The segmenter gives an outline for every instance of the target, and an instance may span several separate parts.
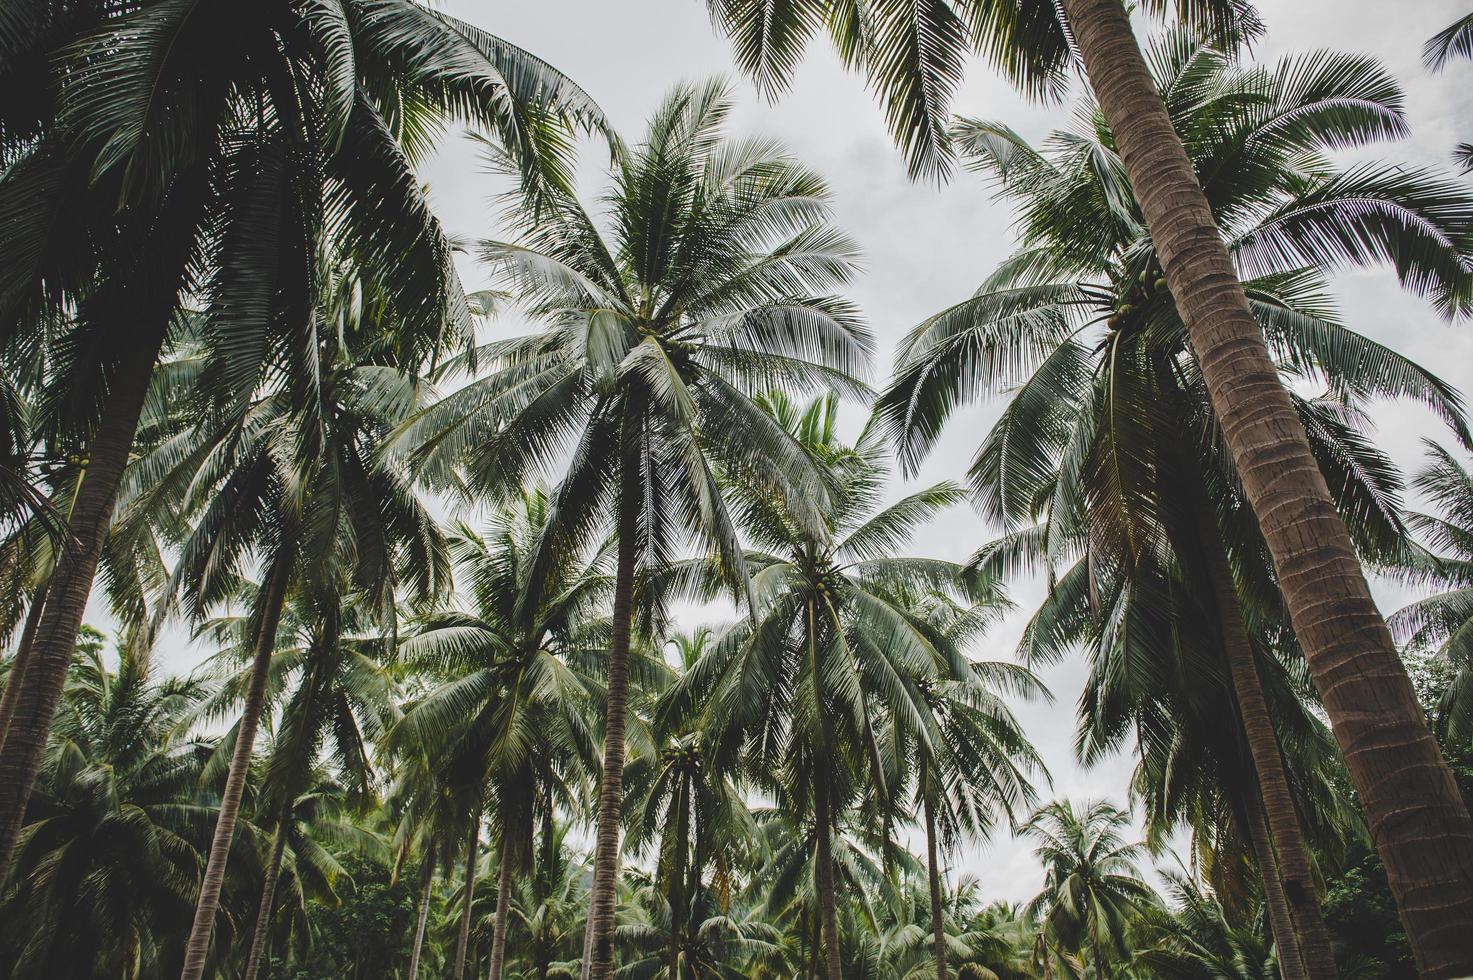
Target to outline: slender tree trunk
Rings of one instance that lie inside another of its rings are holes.
[[[948,980],[948,972],[943,913],[942,896],[936,836],[934,794],[926,787],[923,802],[927,843],[928,871],[933,940],[937,980]],[[930,773],[923,773],[923,779]]]
[[[472,822],[467,851],[464,887],[463,906],[453,974],[456,980],[463,980],[468,948],[476,872],[476,861],[478,846],[480,816],[478,812]]]
[[[432,836],[428,843],[420,874],[420,893],[414,938],[408,967],[407,980],[417,980],[427,921],[432,889],[435,854],[435,843]]]
[[[43,613],[50,579],[39,587],[32,599],[6,680],[6,687],[0,695],[0,750],[3,750],[6,735],[15,712],[15,708],[30,659],[30,655],[39,621]]]
[[[587,928],[588,942],[583,968],[585,977],[594,980],[611,980],[614,970],[614,925],[619,857],[619,838],[622,803],[622,772],[625,760],[626,719],[635,568],[635,501],[627,490],[632,481],[626,480],[621,488],[612,630],[609,654],[604,756],[601,776],[593,887]]]
[[[817,831],[816,868],[821,924],[822,945],[825,949],[826,980],[842,980],[841,954],[837,921],[837,908],[832,851],[832,825],[833,817],[827,780],[820,773],[814,784],[816,827]]]
[[[502,841],[497,896],[493,932],[489,976],[490,980],[501,980],[504,962],[509,912],[509,894],[512,882],[511,867],[511,859],[505,839]]]
[[[255,980],[265,948],[271,924],[275,893],[283,860],[290,817],[289,806],[285,806],[278,818],[270,860],[265,874],[256,922],[247,962],[242,980]]]
[[[115,501],[167,324],[161,321],[156,331],[141,331],[136,343],[128,347],[110,380],[108,407],[86,451],[87,465],[73,501],[65,541],[49,582],[47,596],[29,650],[20,684],[16,686],[11,717],[0,754],[0,881],[5,878],[45,750],[54,714],[60,699],[97,568],[110,527]]]
[[[1252,644],[1244,620],[1228,558],[1205,489],[1198,483],[1193,496],[1197,535],[1211,584],[1223,643],[1243,731],[1255,769],[1283,893],[1288,899],[1302,969],[1310,980],[1335,980],[1337,975],[1328,931],[1319,906],[1311,871],[1309,853],[1302,831],[1280,748],[1264,694]],[[1265,875],[1274,875],[1274,865],[1261,869]]]
[[[1187,327],[1225,437],[1270,550],[1294,626],[1368,820],[1421,973],[1428,977],[1473,976],[1473,822],[1431,734],[1383,619],[1373,601],[1346,528],[1338,516],[1287,393],[1284,389],[1188,158],[1145,65],[1121,0],[1061,0],[1087,73],[1163,263],[1164,273]]]
[[[262,709],[269,668],[293,563],[289,555],[278,555],[268,577],[249,680],[228,774],[219,807],[214,835],[201,887],[191,931],[185,950],[181,980],[200,980],[204,972],[210,941],[252,751]]]
[[[1244,805],[1246,828],[1249,834],[1264,891],[1270,925],[1275,942],[1280,973],[1284,980],[1307,980],[1299,946],[1299,941],[1293,923],[1263,809],[1257,800],[1245,800]]]

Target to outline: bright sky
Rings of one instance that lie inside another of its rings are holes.
[[[740,79],[730,133],[774,136],[831,180],[838,223],[861,243],[866,271],[852,291],[880,343],[874,379],[885,377],[897,340],[920,319],[968,295],[1012,248],[1010,213],[992,202],[980,179],[964,173],[942,188],[910,182],[860,78],[846,74],[823,44],[814,44],[789,94],[775,105],[765,103]],[[572,76],[593,95],[626,138],[637,139],[648,114],[674,81],[734,72],[724,41],[714,35],[701,0],[540,0],[526,4],[449,0],[447,10],[527,48]],[[1473,66],[1465,61],[1438,77],[1428,77],[1419,65],[1422,42],[1466,10],[1467,0],[1260,0],[1269,33],[1256,55],[1265,61],[1319,46],[1368,52],[1382,59],[1404,83],[1414,137],[1403,144],[1376,148],[1369,157],[1444,168],[1453,144],[1473,137]],[[1389,273],[1350,270],[1337,281],[1343,315],[1351,326],[1427,364],[1465,393],[1473,389],[1473,326],[1444,324],[1426,305],[1402,294]],[[1077,658],[1044,673],[1056,697],[1054,705],[1020,705],[1017,712],[1054,774],[1054,795],[1076,798],[1107,796],[1123,804],[1131,760],[1123,755],[1085,771],[1073,759],[1074,707],[1085,671]],[[453,234],[473,239],[498,235],[489,197],[503,186],[482,174],[474,150],[457,134],[423,172],[438,212]],[[1025,900],[1037,891],[1042,877],[1027,842],[1010,840],[1006,834],[954,856],[952,873],[979,875],[988,898]],[[1066,122],[1068,108],[1041,108],[1022,101],[980,63],[974,66],[953,107],[961,114],[1002,120],[1035,141]],[[974,448],[1001,407],[996,402],[962,414],[950,426],[915,485],[962,477]],[[1443,438],[1430,414],[1410,406],[1377,406],[1378,440],[1404,468],[1418,465],[1422,435]],[[992,534],[975,514],[961,509],[918,534],[915,553],[962,560]],[[1009,658],[1027,615],[1042,597],[1042,582],[1019,582],[1012,592],[1021,612],[998,628],[980,656]],[[585,196],[601,191],[599,149],[588,146],[583,174]],[[204,652],[172,642],[163,659],[178,670],[198,661]],[[1378,583],[1378,595],[1388,612],[1407,596]],[[485,275],[469,263],[462,269],[469,288],[483,284]],[[513,321],[492,326],[495,335],[523,333],[525,324]],[[849,414],[856,431],[864,412],[856,406]]]

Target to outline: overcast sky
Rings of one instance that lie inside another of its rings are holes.
[[[775,136],[832,182],[837,222],[863,246],[865,271],[852,290],[880,344],[875,379],[885,377],[897,339],[925,316],[966,296],[1012,248],[1010,211],[992,202],[980,179],[964,173],[942,188],[910,182],[860,78],[846,74],[823,44],[814,44],[787,97],[770,105],[738,78],[731,134]],[[649,112],[675,81],[734,73],[724,42],[714,35],[701,0],[538,0],[513,4],[455,0],[447,9],[538,54],[584,85],[627,139],[637,139]],[[1434,79],[1421,71],[1421,43],[1466,10],[1468,0],[1275,0],[1259,4],[1269,31],[1256,54],[1262,61],[1321,46],[1368,52],[1382,59],[1404,83],[1414,138],[1378,148],[1370,157],[1443,167],[1454,144],[1473,135],[1473,72],[1466,61]],[[1424,304],[1401,294],[1393,277],[1382,271],[1351,270],[1337,280],[1342,311],[1349,325],[1422,361],[1464,392],[1473,389],[1473,325],[1447,326]],[[1131,759],[1121,756],[1085,771],[1073,759],[1074,709],[1085,671],[1076,658],[1044,673],[1056,703],[1019,706],[1018,713],[1053,774],[1053,795],[1075,798],[1106,796],[1123,803]],[[474,150],[457,133],[423,172],[437,210],[453,234],[471,239],[497,235],[489,197],[502,186],[481,173]],[[1005,835],[955,856],[953,872],[979,874],[988,897],[1022,901],[1036,892],[1042,877],[1027,843]],[[1033,140],[1066,123],[1067,107],[1046,109],[1025,103],[979,64],[973,67],[953,106],[959,114],[1002,120]],[[1001,406],[993,403],[957,416],[915,483],[962,478],[973,449]],[[1428,413],[1408,406],[1378,406],[1379,441],[1404,468],[1417,466],[1421,436],[1442,437]],[[961,560],[991,535],[976,514],[959,510],[916,536],[916,553]],[[1040,582],[1019,582],[1012,591],[1021,611],[996,630],[978,656],[1010,657],[1025,617],[1043,595]],[[582,170],[585,197],[597,192],[605,155],[589,145]],[[200,652],[176,646],[164,658],[178,667],[199,659]],[[1407,597],[1378,583],[1378,597],[1389,611]],[[511,320],[491,327],[494,334],[522,332],[526,325]],[[463,270],[469,287],[484,283],[484,275],[469,264]],[[857,429],[863,411],[855,406],[849,417]]]

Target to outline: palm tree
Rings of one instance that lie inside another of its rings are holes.
[[[946,561],[896,556],[916,527],[963,497],[961,488],[946,483],[924,489],[882,509],[885,474],[882,443],[876,426],[868,426],[853,448],[840,444],[836,432],[837,399],[831,393],[800,407],[776,395],[765,401],[776,422],[830,471],[829,507],[824,527],[813,529],[785,498],[754,484],[736,484],[730,491],[744,518],[757,603],[750,618],[732,626],[706,656],[675,683],[662,710],[668,717],[699,710],[717,743],[716,760],[741,763],[745,776],[813,815],[815,880],[828,977],[841,975],[833,839],[837,816],[857,789],[886,783],[882,764],[874,749],[888,714],[905,717],[909,737],[934,744],[944,739],[942,724],[920,685],[972,680],[974,668],[952,644],[937,644],[893,596],[916,588],[939,589],[976,601],[987,598],[993,585]]]
[[[454,464],[467,461],[474,484],[499,494],[518,484],[529,470],[567,462],[549,511],[549,528],[537,545],[528,584],[539,590],[559,553],[611,524],[616,542],[604,747],[590,931],[590,975],[605,979],[612,969],[614,900],[622,794],[630,640],[635,608],[659,604],[641,580],[676,557],[676,549],[694,538],[738,584],[744,579],[742,553],[712,463],[755,480],[783,479],[807,501],[807,517],[816,521],[824,500],[820,473],[791,437],[755,406],[750,392],[772,384],[860,386],[850,378],[864,366],[870,343],[850,304],[824,292],[848,280],[855,248],[825,221],[828,197],[823,181],[765,140],[723,141],[719,130],[730,106],[724,82],[678,87],[656,110],[643,142],[618,159],[607,202],[611,240],[571,194],[554,193],[512,215],[524,235],[518,242],[483,242],[480,251],[548,330],[530,337],[493,343],[477,354],[501,369],[451,396],[404,432],[429,478],[450,481]]]
[[[672,980],[739,980],[750,976],[753,965],[782,962],[784,957],[780,931],[751,909],[742,914],[726,909],[708,887],[698,886],[696,892],[687,896],[684,909],[672,906],[660,888],[652,883],[638,889],[629,919],[617,926],[617,939],[631,953],[619,975],[637,979],[663,977]],[[679,950],[672,959],[671,949]]]
[[[605,544],[589,553],[569,549],[550,572],[532,615],[524,617],[517,606],[526,588],[533,550],[548,521],[549,499],[545,490],[533,489],[495,514],[483,536],[463,527],[449,537],[449,547],[473,601],[474,613],[444,612],[429,615],[400,646],[404,663],[442,682],[415,703],[390,741],[410,740],[453,784],[471,772],[490,792],[499,847],[498,882],[491,951],[491,979],[500,980],[504,960],[513,875],[530,867],[538,817],[549,818],[554,803],[598,766],[588,702],[598,686],[588,672],[608,634],[601,612],[609,591]]]
[[[1169,872],[1166,876],[1172,907],[1148,906],[1136,927],[1138,950],[1132,960],[1132,968],[1146,977],[1173,980],[1196,977],[1230,980],[1271,980],[1278,975],[1265,938],[1249,925],[1233,923],[1216,896],[1206,892],[1187,875]]]
[[[1424,47],[1424,64],[1429,72],[1440,72],[1454,57],[1473,58],[1473,13],[1469,13],[1456,21],[1427,41]],[[1473,143],[1460,143],[1452,155],[1465,174],[1473,171]]]
[[[340,615],[339,590],[347,586],[361,595],[365,614],[385,624],[394,621],[400,582],[424,601],[444,589],[449,571],[439,529],[402,474],[376,454],[384,434],[418,406],[414,379],[393,365],[394,311],[389,305],[369,304],[350,316],[341,305],[354,291],[336,288],[355,279],[332,268],[317,326],[341,328],[313,330],[310,350],[294,350],[287,358],[313,361],[311,370],[283,370],[278,384],[263,389],[233,412],[157,429],[157,442],[137,462],[129,483],[141,488],[140,508],[163,511],[189,522],[178,544],[179,559],[163,594],[178,597],[186,612],[197,619],[211,607],[230,600],[253,563],[261,567],[265,579],[254,591],[249,618],[240,625],[252,657],[215,837],[204,879],[185,968],[186,980],[203,972],[216,905],[268,682],[282,614],[293,591],[329,624]]]
[[[16,863],[5,887],[0,942],[12,977],[85,976],[152,977],[176,965],[192,901],[199,857],[207,845],[214,811],[197,786],[210,754],[209,742],[188,733],[188,723],[209,691],[199,680],[153,678],[145,660],[124,649],[115,669],[106,665],[101,634],[84,630],[28,823],[20,838]]]
[[[1136,862],[1145,855],[1142,845],[1125,842],[1122,833],[1129,825],[1128,815],[1105,800],[1088,801],[1080,811],[1065,799],[1045,805],[1022,829],[1022,833],[1039,841],[1035,853],[1045,868],[1045,888],[1029,903],[1029,913],[1041,916],[1047,937],[1071,951],[1090,953],[1097,978],[1109,977],[1108,955],[1126,955],[1125,934],[1135,910],[1155,900],[1150,888],[1136,876]]]
[[[1205,613],[1215,620],[1282,869],[1311,976],[1336,975],[1259,674],[1234,578],[1262,568],[1247,595],[1279,595],[1256,522],[1244,506],[1238,471],[1219,448],[1224,442],[1176,304],[1162,288],[1158,259],[1124,185],[1102,117],[1086,102],[1079,128],[1053,135],[1042,154],[1000,125],[966,120],[956,128],[969,156],[1023,208],[1024,245],[974,296],[919,325],[904,345],[898,376],[880,406],[912,462],[927,449],[957,402],[1027,379],[977,454],[971,480],[987,513],[1009,528],[1046,513],[1045,525],[1012,540],[1053,562],[1065,552],[1088,558],[1079,572],[1099,595],[1105,568],[1120,570],[1130,603],[1213,597]],[[1357,241],[1361,260],[1416,251],[1430,218],[1453,243],[1473,209],[1465,192],[1430,175],[1370,165],[1343,172],[1313,158],[1302,164],[1290,154],[1317,154],[1376,132],[1376,120],[1400,126],[1400,96],[1391,78],[1367,59],[1321,52],[1265,68],[1238,68],[1223,55],[1178,32],[1151,48],[1159,88],[1170,93],[1179,131],[1214,135],[1191,143],[1204,188],[1241,265],[1259,274],[1247,283],[1253,307],[1284,370],[1325,379],[1332,398],[1316,401],[1293,396],[1319,465],[1364,553],[1383,560],[1401,545],[1394,472],[1355,432],[1345,399],[1371,395],[1418,398],[1467,438],[1457,393],[1428,372],[1341,326],[1324,298],[1327,268],[1344,253],[1329,244],[1294,246],[1309,214],[1324,235]],[[1446,243],[1429,256],[1421,290],[1453,295],[1464,275],[1462,253]],[[1165,585],[1178,574],[1161,566],[1161,548],[1200,583],[1177,594]],[[1383,200],[1409,220],[1405,224],[1365,217],[1366,200]],[[1357,122],[1341,115],[1339,108],[1352,100],[1367,114]],[[1149,700],[1161,695],[1159,670],[1142,688]],[[1279,136],[1286,119],[1306,120],[1305,129]],[[1260,863],[1272,892],[1275,863]],[[1224,729],[1206,724],[1199,731],[1211,738]],[[1293,940],[1279,931],[1287,955]]]
[[[571,963],[572,969],[558,974],[566,977],[576,973],[577,958],[582,949],[579,943],[587,900],[583,869],[571,860],[564,846],[567,825],[556,825],[551,817],[544,816],[544,835],[535,860],[533,874],[516,878],[509,911],[510,929],[517,934],[514,957],[522,968],[521,977],[531,976],[544,980],[550,976],[555,966]]]
[[[446,325],[465,321],[465,301],[450,259],[449,243],[429,208],[408,157],[426,152],[439,125],[452,119],[484,127],[530,175],[560,178],[548,121],[558,116],[602,126],[597,106],[569,80],[522,49],[412,0],[348,0],[302,10],[298,4],[27,4],[6,20],[6,70],[29,70],[34,102],[7,101],[0,131],[7,170],[0,180],[0,212],[11,217],[0,260],[0,335],[6,344],[32,342],[41,326],[76,310],[71,350],[81,353],[58,389],[60,443],[86,466],[69,518],[69,543],[50,581],[0,766],[0,874],[7,868],[61,691],[155,363],[188,293],[205,295],[215,313],[217,342],[231,352],[230,368],[215,392],[225,402],[250,398],[273,348],[303,348],[295,334],[317,299],[313,261],[329,228],[340,235],[419,333],[406,358],[416,361],[437,345]]]
[[[778,4],[767,0],[724,0],[710,5],[717,26],[732,38],[737,61],[769,93],[786,85],[811,34],[826,29],[846,63],[865,72],[882,102],[891,131],[907,150],[912,172],[937,176],[947,173],[950,99],[973,52],[982,55],[1032,97],[1057,97],[1076,63],[1083,68],[1113,139],[1110,166],[1139,203],[1139,221],[1159,252],[1162,276],[1179,308],[1248,504],[1257,517],[1314,679],[1366,812],[1421,969],[1432,976],[1473,974],[1473,936],[1451,924],[1473,919],[1473,821],[1427,728],[1388,629],[1370,594],[1350,536],[1335,508],[1288,389],[1283,384],[1207,196],[1167,109],[1172,94],[1156,87],[1122,0],[1017,0],[979,4],[839,3]],[[1230,50],[1262,30],[1250,2],[1215,0],[1201,3],[1150,3],[1151,13],[1173,11],[1188,28]],[[1449,316],[1468,313],[1473,296],[1465,268],[1461,283],[1439,305]],[[1394,255],[1402,279],[1420,283],[1420,249]],[[1301,128],[1285,119],[1280,136]],[[1417,808],[1417,819],[1405,820],[1409,804]]]

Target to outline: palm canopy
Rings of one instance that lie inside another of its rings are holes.
[[[795,440],[759,409],[751,395],[774,384],[865,391],[854,375],[863,372],[871,343],[851,304],[829,291],[846,283],[854,268],[855,246],[827,222],[828,194],[823,180],[766,140],[724,140],[720,130],[731,106],[724,82],[679,86],[653,115],[643,142],[619,156],[607,194],[603,227],[571,194],[552,194],[535,209],[518,205],[510,216],[523,234],[516,242],[483,241],[478,251],[546,330],[531,336],[489,343],[455,366],[493,363],[498,370],[442,400],[399,434],[428,478],[441,485],[456,485],[456,465],[465,462],[472,487],[500,493],[518,485],[532,471],[567,464],[552,500],[547,546],[538,550],[536,584],[559,541],[576,542],[617,512],[646,572],[670,563],[690,537],[706,543],[733,572],[742,567],[736,524],[728,514],[711,460],[733,472],[787,481],[815,519],[824,498],[821,476]]]
[[[715,26],[730,37],[738,65],[752,76],[761,91],[773,96],[786,88],[811,37],[825,32],[847,67],[862,71],[883,106],[889,131],[903,149],[912,175],[945,179],[952,170],[951,102],[972,56],[981,55],[1028,96],[1053,101],[1066,93],[1077,54],[1061,5],[1051,0],[993,0],[963,3],[910,3],[900,0],[855,3],[836,0],[713,0],[709,5]],[[1259,36],[1263,27],[1248,0],[1150,0],[1139,7],[1156,18],[1167,18],[1230,49]]]

